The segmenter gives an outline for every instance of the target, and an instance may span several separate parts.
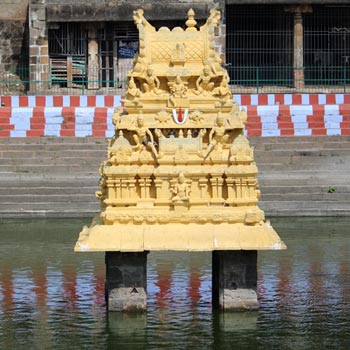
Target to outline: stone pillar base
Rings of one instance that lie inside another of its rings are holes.
[[[108,311],[127,312],[142,312],[146,310],[147,306],[147,290],[146,286],[147,282],[146,275],[147,256],[148,252],[131,253],[111,252],[106,252],[106,301]]]
[[[256,290],[257,286],[257,251],[213,251],[212,256],[212,287],[213,307],[223,310],[243,311],[250,310],[257,310],[259,307]]]
[[[302,68],[294,68],[294,87],[298,89],[304,88],[304,69]]]

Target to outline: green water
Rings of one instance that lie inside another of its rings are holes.
[[[211,255],[207,253],[191,253],[153,252],[148,255],[148,312],[142,315],[106,314],[104,300],[104,254],[74,253],[73,248],[78,233],[87,220],[0,220],[0,349],[65,349],[264,349],[350,349],[350,219],[340,218],[315,219],[301,218],[272,219],[273,225],[288,246],[288,251],[265,252],[259,253],[258,286],[261,309],[254,313],[214,313],[211,308]]]

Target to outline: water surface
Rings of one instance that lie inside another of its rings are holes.
[[[78,233],[87,220],[0,220],[0,349],[65,349],[247,349],[350,349],[350,218],[277,218],[272,220],[273,225],[288,246],[288,251],[260,252],[258,262],[260,311],[251,313],[218,313],[211,310],[211,253],[195,253],[153,252],[148,255],[148,312],[141,315],[105,313],[104,288],[105,273],[104,253],[74,253],[73,249]]]

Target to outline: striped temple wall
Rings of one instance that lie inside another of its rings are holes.
[[[115,108],[121,104],[121,95],[109,96],[98,95],[96,96],[0,96],[0,137],[52,137],[86,137],[90,136],[103,137],[111,137],[114,133],[112,117]],[[350,94],[242,94],[233,96],[235,101],[247,110],[248,118],[245,131],[247,136],[301,136],[324,135],[350,135]]]

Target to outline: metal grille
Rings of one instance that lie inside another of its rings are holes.
[[[114,53],[113,30],[113,25],[107,23],[104,28],[99,29],[97,37],[98,39],[99,61],[99,79],[102,83],[102,87],[114,87]]]
[[[126,79],[125,72],[131,70],[133,66],[133,59],[138,50],[138,30],[133,22],[118,22],[114,24],[113,30],[114,50],[115,50],[114,57],[116,69],[115,68],[114,78],[117,87],[122,88],[126,88]]]
[[[134,40],[138,41],[138,31],[134,23],[130,22],[119,22],[114,25],[113,32],[113,36],[115,40],[121,40],[123,39]]]
[[[49,43],[49,54],[56,56],[62,56],[77,55],[86,57],[87,51],[87,32],[84,30],[82,30],[78,23],[60,23],[57,29],[49,29],[48,33]]]
[[[285,11],[283,6],[258,5],[229,5],[226,9],[227,26],[226,33],[226,60],[232,84],[243,85],[247,86],[256,84],[263,85],[286,85],[291,84],[293,75],[293,15]]]
[[[73,87],[76,85],[85,85],[87,80],[86,72],[87,60],[87,30],[82,30],[78,23],[59,23],[55,29],[50,28],[48,32],[50,67],[50,77],[52,84],[61,86],[62,87]]]
[[[313,11],[304,15],[303,19],[304,25],[304,61],[305,83],[309,85],[340,85],[350,83],[350,6],[313,6]]]

